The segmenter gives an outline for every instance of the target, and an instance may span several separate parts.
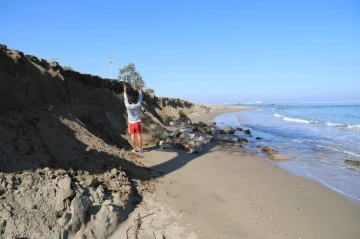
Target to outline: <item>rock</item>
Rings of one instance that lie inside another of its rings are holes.
[[[59,180],[58,185],[59,190],[58,190],[57,194],[58,196],[62,201],[66,199],[71,198],[75,195],[75,192],[74,192],[71,187],[72,183],[71,177],[67,176],[66,177]]]
[[[238,138],[234,137],[216,137],[216,140],[223,143],[232,143],[232,144],[238,141]]]
[[[278,161],[286,161],[291,160],[291,157],[290,157],[283,155],[271,153],[269,153],[269,157],[271,160]]]
[[[209,126],[215,126],[216,124],[216,122],[214,121],[210,121],[206,124]]]
[[[232,127],[226,126],[228,127],[225,127],[222,131],[223,134],[233,134],[235,131],[236,130]]]
[[[209,127],[201,127],[197,129],[199,130],[199,131],[205,134],[211,134],[211,128]]]
[[[114,168],[110,171],[111,175],[116,176],[117,176],[118,171],[116,170],[118,169]]]
[[[122,185],[120,181],[119,180],[115,180],[114,179],[110,180],[106,182],[106,187],[107,185],[108,190],[114,191],[118,191]]]
[[[71,218],[71,214],[69,213],[64,213],[62,217],[58,220],[58,222],[61,227],[65,227],[68,222],[69,222]]]
[[[86,187],[96,187],[99,183],[98,178],[90,176],[89,175],[88,179],[83,182],[83,185]]]
[[[193,132],[192,128],[187,127],[185,128],[180,128],[180,132],[185,132],[189,133]]]
[[[269,146],[263,146],[261,150],[261,151],[269,153],[274,153],[274,149]]]
[[[345,160],[345,164],[346,163],[359,167],[360,167],[360,161],[352,160]]]
[[[175,130],[173,133],[172,131],[171,137],[176,138],[174,137],[178,137],[177,136],[180,132],[180,130],[179,129]]]
[[[69,227],[71,227],[71,230],[74,232],[78,231],[84,223],[85,215],[90,203],[89,199],[86,197],[81,197],[77,196],[72,200],[71,205],[71,219],[69,223]]]
[[[244,130],[244,132],[243,130],[244,134],[249,134],[250,135],[251,134],[250,130]]]
[[[193,132],[198,131],[198,126],[193,125],[192,128]]]
[[[177,137],[177,138],[185,140],[187,139],[190,140],[188,139],[193,139],[195,138],[195,134],[191,134],[184,132],[182,132],[178,134]]]
[[[167,142],[165,142],[161,144],[160,147],[162,149],[173,149],[176,147],[172,144]]]
[[[236,128],[236,131],[243,131],[243,129],[241,128]]]
[[[191,153],[193,153],[198,154],[203,152],[205,144],[203,141],[197,141],[193,140],[189,142],[185,145],[185,148]]]
[[[200,121],[198,122],[198,126],[202,127],[206,127],[207,126],[204,122]]]
[[[256,140],[261,140],[263,138],[259,137],[256,137]]]
[[[87,229],[92,231],[93,235],[91,238],[107,238],[110,236],[111,232],[114,232],[118,226],[120,220],[125,220],[124,215],[121,215],[120,210],[112,205],[102,205],[100,209],[93,219],[91,220],[90,224]]]
[[[0,49],[2,50],[6,50],[7,48],[7,46],[2,44],[0,44]]]
[[[238,138],[238,142],[243,143],[248,143],[248,140],[245,138]]]
[[[215,127],[212,127],[211,130],[211,135],[216,135],[218,131]]]

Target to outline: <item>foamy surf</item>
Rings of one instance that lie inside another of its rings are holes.
[[[276,113],[273,115],[278,118],[281,118],[286,121],[301,123],[308,124],[313,124],[318,123],[318,122],[311,120],[309,120],[294,118],[286,116]]]

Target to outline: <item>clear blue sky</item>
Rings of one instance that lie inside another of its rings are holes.
[[[149,87],[154,88],[158,95],[183,98],[202,103],[208,103],[211,96],[213,103],[231,103],[256,101],[269,102],[326,101],[337,101],[360,100],[360,0],[314,0],[214,1],[210,0],[116,1],[50,1],[2,0],[0,19],[0,42],[11,48],[46,59],[58,57],[60,65],[68,65],[80,72],[109,77],[109,65],[105,56],[116,55],[112,72],[113,78],[117,77],[119,68],[130,62],[134,63]]]

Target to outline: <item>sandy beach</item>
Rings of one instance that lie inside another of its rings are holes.
[[[205,153],[198,155],[179,150],[163,151],[156,148],[144,154],[143,163],[152,169],[165,175],[158,180],[156,193],[148,204],[140,205],[130,217],[130,223],[141,211],[143,216],[155,210],[156,214],[149,216],[148,221],[143,221],[144,235],[147,227],[154,230],[155,217],[161,225],[157,229],[170,238],[304,238],[359,238],[360,206],[348,200],[315,182],[292,175],[252,152],[235,150],[230,147],[211,143],[207,145]],[[207,113],[194,113],[189,115],[193,122],[201,121],[205,122],[222,113],[241,110],[241,108],[216,108]],[[119,232],[114,234],[112,238],[119,238]],[[152,238],[161,238],[154,233]]]

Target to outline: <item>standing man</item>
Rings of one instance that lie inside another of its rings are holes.
[[[142,85],[137,85],[136,87],[139,94],[138,100],[136,100],[136,96],[131,94],[128,100],[127,92],[126,94],[127,86],[125,82],[124,84],[124,102],[127,109],[128,117],[128,130],[131,137],[132,152],[143,152],[142,145],[142,138],[141,134],[142,132],[140,115],[142,102],[143,100],[142,89]],[[137,151],[135,139],[135,133],[137,135],[138,145],[139,143],[139,148]]]

